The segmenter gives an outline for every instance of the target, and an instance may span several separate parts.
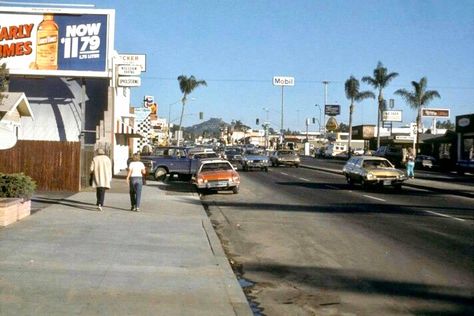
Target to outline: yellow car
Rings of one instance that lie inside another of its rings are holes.
[[[371,156],[354,156],[347,161],[342,171],[349,185],[353,185],[355,183],[359,183],[364,187],[371,185],[388,186],[392,186],[397,189],[401,189],[403,183],[407,178],[405,173],[395,168],[386,158]]]

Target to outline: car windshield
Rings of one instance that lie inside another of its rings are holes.
[[[364,160],[363,164],[363,168],[371,169],[374,168],[390,168],[392,167],[388,161],[384,160]]]
[[[229,163],[225,163],[223,162],[221,163],[209,163],[202,165],[201,170],[201,172],[206,171],[210,171],[227,170],[231,170],[233,169],[231,165]]]
[[[261,152],[254,150],[247,150],[246,153],[246,155],[261,155]]]
[[[217,153],[211,152],[209,153],[200,153],[194,154],[192,158],[196,159],[211,158],[217,158],[219,157]]]
[[[281,155],[292,155],[296,153],[292,151],[284,150],[286,151],[279,151],[278,154]]]

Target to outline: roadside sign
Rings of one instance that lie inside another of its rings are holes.
[[[340,105],[334,104],[336,105],[332,105],[326,104],[325,107],[325,115],[335,116],[336,115],[340,115]]]
[[[146,55],[142,54],[119,54],[118,56],[118,60],[115,64],[135,65],[136,65],[140,66],[141,70],[142,71],[146,71]]]
[[[118,86],[123,87],[137,87],[141,85],[141,77],[129,76],[120,77],[119,75],[118,80]]]
[[[120,65],[118,66],[117,67],[117,71],[118,75],[131,76],[136,76],[141,74],[141,66],[137,65]]]
[[[273,77],[273,85],[276,86],[294,86],[295,81],[294,77],[288,77],[277,76]]]
[[[334,131],[336,130],[338,125],[337,126],[337,122],[335,118],[334,117],[330,117],[327,122],[326,125],[326,129],[329,131]]]
[[[421,111],[421,116],[424,117],[442,117],[446,118],[450,117],[450,110],[448,109],[438,109],[426,108],[422,108]]]
[[[389,111],[383,111],[382,114],[382,120],[385,121],[389,121],[402,122],[402,111],[397,111],[391,110]]]
[[[412,141],[414,136],[404,135],[396,135],[395,138],[397,140],[408,140]]]

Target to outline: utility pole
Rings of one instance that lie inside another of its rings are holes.
[[[327,103],[327,87],[329,83],[329,81],[323,81],[324,89],[324,115],[323,130],[325,135],[326,133],[326,111],[325,111]]]

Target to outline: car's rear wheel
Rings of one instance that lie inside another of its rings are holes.
[[[295,164],[295,167],[298,168],[299,168],[299,164]]]
[[[264,170],[266,172],[268,172],[268,167],[264,167],[263,171]]]
[[[163,181],[166,177],[167,173],[167,171],[166,169],[162,167],[158,167],[155,172],[154,175],[155,180],[159,181]]]

